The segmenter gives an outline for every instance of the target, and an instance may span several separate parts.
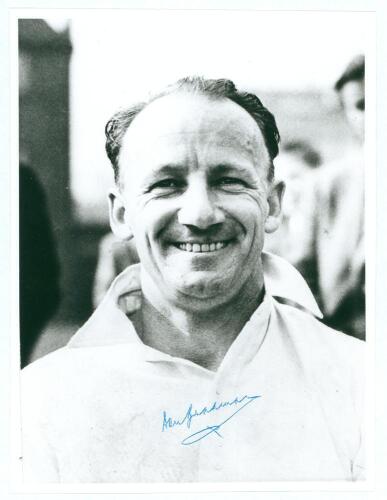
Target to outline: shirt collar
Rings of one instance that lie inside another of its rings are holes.
[[[267,252],[262,252],[262,259],[266,292],[275,297],[283,300],[291,304],[306,310],[315,316],[321,319],[323,316],[310,289],[302,276],[292,265],[282,258]]]
[[[118,304],[122,282],[119,275],[112,284],[103,300],[88,320],[71,339],[68,344],[69,347],[87,347],[128,343],[144,346],[137,334],[133,325],[120,308]],[[322,314],[308,286],[302,276],[293,266],[283,259],[272,254],[263,252],[262,257],[266,294],[283,300],[308,311],[317,317],[321,318]],[[262,308],[262,303],[258,309]]]

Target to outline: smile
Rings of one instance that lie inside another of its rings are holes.
[[[220,242],[202,243],[177,243],[174,245],[182,251],[198,253],[210,252],[214,252],[223,248],[227,246],[229,242],[227,241],[218,241]]]

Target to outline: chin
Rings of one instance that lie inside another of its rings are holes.
[[[218,275],[206,272],[194,272],[184,276],[181,276],[176,287],[180,296],[187,300],[191,299],[199,304],[202,300],[206,302],[202,304],[202,307],[223,301],[230,289],[228,281]]]

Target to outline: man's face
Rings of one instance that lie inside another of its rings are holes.
[[[124,137],[119,159],[122,189],[120,193],[112,197],[112,226],[118,225],[133,234],[146,278],[144,282],[168,300],[185,308],[207,309],[230,301],[247,286],[257,293],[262,285],[261,254],[265,231],[270,232],[277,228],[277,205],[273,208],[272,198],[278,201],[277,190],[271,188],[267,180],[270,159],[262,134],[251,116],[241,107],[229,100],[211,100],[204,96],[182,93],[160,98],[152,103],[136,117]],[[271,207],[275,214],[270,214]]]
[[[355,136],[359,141],[363,142],[364,138],[364,115],[365,103],[364,84],[364,80],[357,81],[351,81],[345,84],[340,91],[341,100],[348,123]]]

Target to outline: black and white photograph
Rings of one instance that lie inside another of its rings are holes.
[[[371,11],[325,11],[101,9],[62,11],[52,9],[37,14],[28,10],[14,14],[17,113],[18,329],[14,340],[18,394],[16,437],[18,480],[24,491],[57,491],[68,485],[97,493],[118,485],[155,488],[154,492],[184,486],[205,491],[208,484],[223,491],[258,491],[285,487],[364,489],[373,477],[370,373],[375,331],[373,201],[375,197],[375,17]]]

